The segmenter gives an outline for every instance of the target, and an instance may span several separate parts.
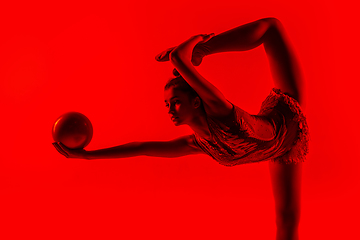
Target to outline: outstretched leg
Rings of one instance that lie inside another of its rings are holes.
[[[263,44],[268,58],[275,87],[280,89],[297,100],[300,103],[302,99],[301,93],[302,85],[302,79],[298,62],[292,50],[284,29],[280,21],[275,18],[266,18],[248,23],[222,33],[215,36],[205,43],[198,44],[194,50],[204,55],[204,56],[221,52],[244,51],[252,49],[262,44]]]
[[[293,97],[301,104],[302,100],[302,96],[301,91],[302,87],[302,78],[298,62],[291,48],[282,24],[275,18],[265,18],[252,22],[248,23],[219,34],[204,43],[200,43],[196,45],[193,51],[192,62],[195,66],[199,65],[202,61],[203,57],[207,55],[224,52],[243,51],[252,49],[262,44],[267,54],[274,83],[276,88],[281,89],[281,91]],[[156,61],[168,61],[170,52],[174,49],[174,47],[168,49],[156,56]]]

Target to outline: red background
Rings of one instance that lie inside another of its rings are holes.
[[[0,163],[1,205],[0,239],[266,239],[275,239],[275,217],[267,162],[229,168],[220,165],[206,155],[189,156],[175,159],[140,157],[126,159],[89,161],[63,158],[52,145],[51,127],[58,116],[66,112],[77,111],[86,115],[94,126],[94,137],[87,150],[111,147],[132,141],[167,140],[192,132],[185,126],[175,127],[168,117],[163,100],[163,86],[171,76],[172,64],[155,62],[154,56],[166,48],[176,45],[193,35],[201,33],[219,33],[245,23],[265,17],[276,17],[283,22],[300,60],[306,82],[306,100],[305,109],[311,133],[310,153],[303,169],[302,214],[300,229],[300,239],[355,239],[360,236],[357,230],[359,211],[359,179],[357,175],[359,164],[358,137],[360,133],[357,119],[359,77],[357,73],[359,52],[358,35],[358,7],[346,0],[336,3],[325,1],[259,1],[251,3],[224,0],[219,2],[203,1],[130,1],[126,3],[99,1],[96,5],[86,1],[49,3],[36,1],[30,3],[14,2],[0,7],[1,36],[0,45],[1,158]],[[206,58],[198,70],[224,93],[229,100],[255,115],[272,87],[269,69],[263,47],[246,52],[217,54]]]

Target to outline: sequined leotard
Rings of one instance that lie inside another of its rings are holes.
[[[210,156],[221,164],[227,166],[270,160],[278,161],[287,163],[304,161],[305,156],[308,152],[308,143],[309,139],[308,126],[304,115],[301,110],[300,106],[296,100],[274,88],[262,104],[260,111],[257,115],[251,115],[246,112],[237,106],[233,105],[233,111],[227,118],[220,121],[211,117],[207,117],[208,124],[211,135],[211,139],[207,140],[194,133],[193,137],[195,144]],[[265,139],[257,132],[253,128],[255,122],[259,118],[270,122],[273,127],[272,139]]]

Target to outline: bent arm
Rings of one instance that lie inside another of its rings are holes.
[[[87,151],[85,158],[89,160],[100,159],[107,159],[126,158],[138,156],[150,156],[157,157],[172,158],[184,156],[194,154],[202,153],[202,151],[196,147],[194,143],[191,135],[187,135],[170,141],[160,141],[138,142],[132,142],[118,146],[110,148],[103,149],[91,151]]]
[[[232,110],[232,105],[218,89],[212,84],[207,80],[196,70],[191,61],[191,53],[196,44],[204,37],[199,36],[193,37],[181,44],[173,50],[170,54],[170,61],[185,80],[197,93],[203,101],[204,107],[207,114],[213,116],[218,117],[227,116]]]

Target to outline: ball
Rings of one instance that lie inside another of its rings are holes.
[[[53,126],[52,131],[52,135],[55,142],[60,142],[70,149],[82,149],[86,147],[90,142],[92,138],[93,134],[93,128],[91,123],[89,119],[84,115],[78,112],[70,112],[62,115],[56,120]]]

